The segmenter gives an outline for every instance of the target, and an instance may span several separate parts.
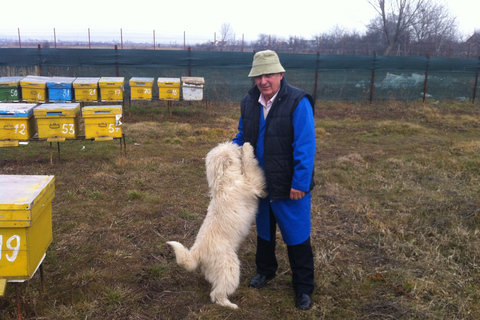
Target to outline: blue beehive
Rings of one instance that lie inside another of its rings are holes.
[[[73,100],[73,83],[76,78],[72,77],[53,77],[47,82],[47,86],[49,95],[49,101],[58,103],[69,102]]]

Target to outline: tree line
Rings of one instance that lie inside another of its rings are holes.
[[[480,53],[480,30],[476,30],[473,34],[465,38],[459,33],[457,19],[444,3],[433,0],[366,0],[366,4],[371,5],[375,10],[377,14],[366,26],[367,30],[364,34],[354,31],[349,31],[339,26],[335,26],[328,32],[318,34],[310,39],[299,37],[284,38],[273,35],[259,34],[257,39],[248,44],[235,39],[235,33],[227,22],[222,25],[219,34],[219,41],[211,43],[197,45],[197,47],[212,50],[238,50],[246,48],[256,50],[272,49],[281,52],[333,54],[373,54],[405,56],[421,56],[426,55],[444,57],[478,57]]]
[[[373,54],[399,56],[420,56],[478,58],[480,54],[480,29],[473,31],[471,35],[463,35],[459,33],[457,17],[453,16],[447,6],[439,0],[364,0],[366,5],[373,6],[377,15],[366,24],[366,30],[363,34],[354,30],[348,30],[338,25],[326,32],[319,33],[309,39],[302,37],[291,36],[287,38],[274,35],[260,33],[255,40],[247,42],[237,36],[229,23],[224,23],[212,41],[187,45],[184,34],[182,41],[165,44],[155,40],[155,29],[153,35],[153,41],[139,42],[134,39],[123,41],[123,34],[120,33],[121,42],[117,40],[107,41],[90,41],[90,29],[87,44],[83,41],[62,41],[55,38],[54,42],[42,40],[20,40],[20,29],[18,43],[11,39],[0,39],[0,47],[29,47],[50,48],[65,47],[109,48],[158,49],[184,49],[216,51],[258,51],[268,49],[283,53],[336,54],[355,55],[369,55]]]

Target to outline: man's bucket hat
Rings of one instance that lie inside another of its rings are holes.
[[[248,77],[254,77],[267,74],[272,74],[285,72],[285,70],[281,64],[276,52],[270,50],[261,51],[257,52],[254,56],[251,70]]]

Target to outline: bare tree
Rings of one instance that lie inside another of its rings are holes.
[[[383,55],[389,55],[396,44],[398,43],[401,36],[406,34],[415,22],[415,18],[418,12],[427,0],[366,0],[377,12],[380,19],[378,20],[380,24],[376,24],[376,28],[381,29],[385,36],[386,46]]]
[[[252,43],[253,49],[256,51],[264,50],[269,49],[277,51],[281,51],[280,50],[284,51],[286,47],[286,40],[283,38],[279,37],[275,35],[259,34],[257,40]]]
[[[228,23],[224,23],[221,25],[220,34],[220,38],[218,41],[218,43],[219,47],[223,48],[226,47],[229,42],[234,41],[235,34],[230,24]]]
[[[428,44],[437,54],[441,51],[443,46],[448,42],[454,41],[458,37],[458,28],[456,18],[451,15],[449,9],[444,4],[435,2],[431,0],[424,1],[424,3],[415,18],[415,20],[412,26],[412,39],[418,43]]]

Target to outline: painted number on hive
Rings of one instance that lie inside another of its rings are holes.
[[[74,124],[63,124],[62,129],[62,133],[65,134],[71,134],[71,135],[75,134]]]
[[[25,130],[26,128],[25,124],[17,124],[14,126],[15,130],[15,134],[19,134],[24,135],[26,134]]]
[[[5,241],[5,247],[6,249],[4,253],[4,250],[3,235],[0,235],[0,261],[4,255],[6,259],[10,262],[14,262],[16,259],[19,252],[20,246],[20,236],[16,235],[14,235],[9,238]]]
[[[120,128],[115,126],[116,125],[112,123],[110,124],[109,125],[108,129],[109,133],[111,133],[118,132]]]

